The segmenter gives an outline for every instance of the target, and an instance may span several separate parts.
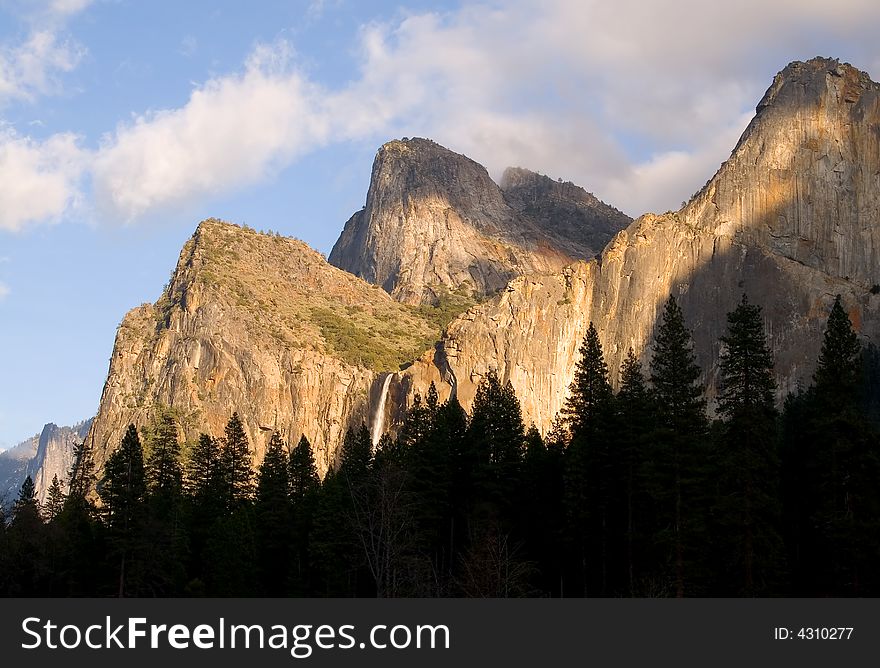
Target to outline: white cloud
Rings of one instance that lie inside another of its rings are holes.
[[[880,5],[872,0],[842,0],[834,5],[810,0],[745,0],[735,3],[617,1],[611,4],[594,0],[511,0],[469,5],[448,13],[412,13],[362,27],[354,54],[358,68],[347,84],[327,89],[298,67],[288,42],[258,46],[239,72],[218,76],[196,87],[183,107],[145,111],[104,136],[88,165],[94,201],[103,219],[133,221],[267,179],[308,152],[332,142],[352,140],[381,142],[396,136],[428,136],[485,164],[496,178],[507,165],[518,165],[575,181],[629,213],[675,208],[706,181],[729,153],[772,75],[789,61],[824,53],[875,68],[880,56],[872,28],[880,19]],[[18,187],[12,213],[0,212],[0,225],[9,229],[57,215],[77,197],[76,187],[84,155],[68,135],[41,143],[8,136],[3,141],[18,152],[5,160],[9,171],[15,157],[28,186]],[[41,91],[51,87],[52,74],[75,66],[77,54],[50,32],[27,48],[38,56],[13,58],[20,64],[10,90]],[[88,4],[82,0],[52,3],[60,15]],[[46,158],[55,152],[63,158],[60,163]]]
[[[0,132],[0,230],[15,231],[33,223],[57,220],[79,197],[78,182],[83,171],[85,154],[79,146],[77,137],[72,134],[56,134],[41,142],[20,136],[8,128]]]
[[[258,181],[279,166],[287,164],[303,152],[325,141],[329,130],[328,120],[321,112],[321,103],[327,96],[295,71],[289,70],[284,46],[258,48],[250,58],[243,73],[209,81],[194,91],[186,105],[179,109],[156,111],[138,117],[131,123],[121,125],[112,136],[106,137],[93,164],[93,179],[97,204],[108,217],[129,221],[157,209],[186,203],[194,198],[218,193]]]
[[[0,282],[0,301],[4,300],[10,293],[10,288],[4,283]]]
[[[32,101],[36,96],[54,92],[59,89],[58,74],[73,70],[82,58],[85,50],[73,41],[62,38],[54,29],[34,30],[24,43],[13,46],[0,47],[0,103],[18,100]]]
[[[48,7],[48,12],[53,15],[60,17],[66,17],[81,12],[94,2],[92,0],[50,0]]]

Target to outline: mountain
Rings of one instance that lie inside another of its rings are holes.
[[[653,333],[664,302],[671,293],[679,300],[693,334],[697,359],[702,366],[710,397],[714,395],[720,338],[725,328],[725,315],[745,293],[764,309],[765,324],[775,355],[780,398],[811,377],[829,308],[836,294],[841,294],[852,321],[864,340],[877,342],[880,331],[880,89],[864,72],[835,60],[819,58],[791,64],[777,75],[732,154],[708,183],[679,212],[642,216],[614,238],[597,259],[573,264],[560,272],[516,278],[497,299],[474,308],[450,325],[439,350],[408,369],[404,383],[412,392],[423,392],[431,380],[451,379],[463,406],[469,406],[480,378],[492,367],[512,382],[522,400],[525,419],[546,430],[564,400],[577,358],[577,348],[591,320],[597,326],[613,377],[630,346],[647,362],[651,355]],[[447,381],[441,397],[453,389]]]
[[[38,434],[7,450],[0,452],[0,507],[9,507],[17,497],[22,483],[27,475],[28,465],[35,455],[37,451],[39,436]]]
[[[55,474],[64,486],[73,461],[74,445],[81,443],[86,437],[92,422],[91,418],[71,427],[60,427],[52,423],[46,424],[40,433],[10,449],[0,453],[0,505],[9,505],[17,498],[20,488],[26,477],[30,475],[36,486],[37,499],[42,503],[45,499],[49,487]]]
[[[508,170],[501,188],[492,181],[484,167],[429,140],[415,138],[389,142],[380,148],[374,162],[365,208],[352,215],[329,256],[330,263],[385,289],[396,299],[405,303],[435,303],[445,292],[459,292],[480,297],[495,294],[514,276],[538,272],[555,271],[576,260],[593,257],[631,219],[572,184],[561,184],[525,170]]]
[[[294,444],[304,432],[315,448],[319,471],[325,472],[348,425],[368,421],[370,401],[382,391],[376,380],[380,372],[398,369],[432,347],[455,301],[445,303],[446,311],[397,303],[386,292],[328,264],[324,257],[300,241],[212,220],[203,221],[184,247],[169,285],[156,303],[143,305],[127,313],[119,328],[97,417],[89,435],[98,466],[120,441],[129,422],[143,427],[161,406],[173,409],[188,441],[197,439],[201,429],[219,437],[233,411],[239,412],[258,461],[273,430]],[[461,311],[472,302],[462,302]]]
[[[499,187],[477,163],[424,139],[386,143],[376,157],[365,208],[348,221],[328,261],[303,243],[206,220],[184,248],[170,284],[158,302],[131,311],[120,326],[99,411],[88,437],[100,465],[129,422],[144,426],[161,405],[175,409],[188,440],[203,428],[218,436],[232,411],[239,411],[259,458],[272,429],[293,442],[302,432],[316,445],[321,473],[331,465],[346,427],[365,421],[377,434],[399,423],[405,407],[434,381],[443,399],[454,391],[468,410],[479,382],[493,367],[516,387],[526,420],[546,431],[565,399],[582,338],[591,320],[597,326],[613,377],[630,346],[648,362],[657,320],[666,297],[675,294],[684,310],[710,397],[715,393],[719,341],[727,315],[744,293],[763,308],[768,338],[775,351],[780,396],[810,378],[831,302],[839,293],[863,339],[876,342],[880,328],[880,86],[853,66],[819,58],[790,64],[777,75],[729,159],[681,211],[646,215],[632,222],[580,188],[523,170],[508,170]]]

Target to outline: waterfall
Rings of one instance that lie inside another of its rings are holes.
[[[385,377],[376,412],[372,424],[372,443],[375,448],[383,434],[385,415],[385,407],[391,379],[394,374],[390,373]]]

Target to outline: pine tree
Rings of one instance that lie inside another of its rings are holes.
[[[646,565],[651,558],[650,537],[654,530],[652,518],[652,507],[645,484],[645,472],[647,452],[654,429],[654,410],[640,361],[630,347],[620,371],[620,388],[616,397],[616,426],[617,446],[620,452],[623,510],[625,526],[625,557],[620,561],[625,567],[624,581],[626,585],[624,591],[632,597],[641,593],[641,581],[647,573]]]
[[[344,438],[341,451],[339,474],[350,485],[355,485],[363,481],[367,476],[372,458],[372,443],[367,425],[363,423],[357,431],[349,427]]]
[[[248,439],[237,412],[234,412],[227,424],[225,430],[225,437],[222,443],[221,456],[221,467],[223,479],[224,493],[227,508],[232,510],[253,498],[253,471],[251,463],[252,459]]]
[[[181,494],[183,477],[180,459],[181,451],[177,427],[174,417],[169,411],[165,410],[158,415],[148,431],[148,439],[150,455],[146,463],[147,479],[150,492],[154,497],[161,498],[166,504],[171,503]]]
[[[310,443],[304,434],[297,445],[291,452],[289,457],[288,470],[290,488],[289,492],[294,505],[301,503],[306,496],[312,492],[319,486],[320,482]]]
[[[137,593],[141,565],[137,548],[144,520],[146,491],[145,473],[142,446],[135,426],[130,424],[119,446],[109,457],[105,466],[104,477],[99,487],[99,493],[105,505],[107,521],[110,530],[115,552],[119,560],[118,595],[122,597],[128,593]]]
[[[575,368],[574,378],[563,411],[571,438],[566,457],[566,471],[565,476],[567,509],[576,562],[580,564],[580,577],[585,595],[609,595],[611,588],[610,578],[612,518],[615,491],[612,455],[609,445],[609,429],[613,416],[613,395],[603,351],[597,331],[591,321],[579,351],[581,356]]]
[[[590,321],[587,333],[579,349],[580,358],[575,368],[574,379],[569,389],[569,394],[562,412],[567,420],[573,439],[586,442],[595,441],[599,435],[603,436],[610,416],[610,407],[612,399],[612,390],[600,340],[594,325]]]
[[[19,495],[13,506],[12,517],[13,522],[21,522],[26,517],[34,517],[39,518],[40,514],[40,505],[36,497],[36,490],[35,485],[30,475],[28,475],[20,487]]]
[[[292,511],[292,555],[289,574],[289,588],[292,595],[307,595],[310,577],[309,556],[312,528],[321,485],[311,446],[306,436],[302,435],[297,445],[290,453],[288,463],[289,494]]]
[[[222,507],[223,483],[221,455],[220,445],[217,440],[206,434],[202,433],[190,452],[186,468],[186,487],[189,494],[198,505],[206,505],[218,510]]]
[[[880,475],[880,454],[877,447],[878,435],[868,420],[859,391],[863,386],[861,375],[861,346],[838,294],[830,312],[810,396],[810,432],[804,442],[807,460],[815,463],[815,468],[807,474],[813,490],[814,504],[809,524],[819,529],[814,538],[816,555],[814,579],[821,583],[820,593],[834,595],[876,593],[880,585],[877,569],[880,564],[880,498],[876,482]]]
[[[840,410],[849,404],[854,404],[861,384],[861,346],[849,318],[842,305],[841,296],[837,295],[828,318],[823,343],[813,381],[817,393],[831,410]]]
[[[495,370],[490,370],[479,385],[474,398],[468,436],[479,458],[478,466],[482,469],[482,475],[490,491],[494,491],[497,502],[503,502],[510,490],[516,487],[524,449],[525,431],[519,401],[510,382],[502,383]]]
[[[404,449],[411,448],[414,444],[423,442],[430,430],[433,422],[433,412],[430,406],[423,404],[421,395],[416,393],[414,397],[412,406],[408,408],[402,425],[398,435],[398,440]]]
[[[36,498],[36,490],[32,478],[28,475],[21,486],[18,497],[13,506],[11,523],[8,528],[9,553],[7,557],[14,582],[11,593],[21,596],[45,596],[47,583],[47,564],[45,556],[45,527],[40,515],[40,505]]]
[[[142,447],[137,430],[134,425],[129,425],[119,447],[110,455],[105,466],[104,476],[98,491],[106,509],[108,524],[113,528],[125,528],[131,523],[134,516],[141,513],[146,491],[145,472]]]
[[[739,306],[727,316],[727,332],[721,339],[719,413],[725,419],[721,425],[717,461],[714,545],[719,556],[718,573],[727,584],[724,593],[751,596],[772,592],[779,579],[783,545],[779,533],[779,464],[776,452],[773,359],[765,337],[760,307],[750,304],[744,294]]]
[[[290,537],[287,530],[291,521],[291,512],[288,493],[289,489],[288,457],[285,444],[276,430],[272,435],[259,469],[255,507],[257,527],[257,550],[260,560],[260,574],[264,595],[277,596],[285,593],[289,555]]]
[[[654,400],[658,409],[656,438],[648,458],[652,461],[650,483],[661,529],[657,538],[668,546],[671,564],[670,583],[677,597],[695,591],[704,548],[706,490],[700,486],[707,478],[705,469],[707,458],[705,443],[707,424],[700,369],[693,354],[690,334],[686,328],[682,312],[674,297],[670,296],[666,303],[656,337],[651,367],[651,380]]]
[[[64,506],[66,496],[62,490],[57,474],[55,474],[47,492],[46,501],[44,512],[47,521],[54,521],[61,512]]]
[[[70,483],[68,490],[68,500],[81,505],[87,503],[87,495],[92,489],[96,481],[92,445],[84,442],[73,445],[73,463],[68,476]]]

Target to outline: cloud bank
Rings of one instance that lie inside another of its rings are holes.
[[[328,88],[298,67],[291,45],[283,41],[257,47],[239,71],[210,79],[194,89],[187,103],[177,108],[148,110],[106,134],[94,150],[81,149],[77,138],[64,134],[39,143],[7,132],[0,136],[0,175],[22,174],[21,185],[0,197],[11,204],[0,215],[0,227],[12,229],[59,216],[74,202],[90,199],[103,219],[130,222],[252,184],[273,176],[309,152],[338,141],[382,141],[397,136],[428,136],[481,162],[497,177],[507,165],[523,166],[577,182],[631,214],[674,208],[698,189],[728,155],[772,75],[791,60],[834,54],[870,70],[880,66],[874,27],[880,23],[880,3],[857,0],[835,2],[746,0],[734,3],[561,0],[512,0],[466,6],[454,11],[412,13],[362,27],[357,42],[355,75],[342,87]],[[9,89],[41,91],[47,88],[48,75],[76,62],[63,48]],[[84,0],[56,0],[57,7],[79,7]],[[80,191],[84,175],[92,186],[84,196]],[[48,41],[44,50],[49,55],[59,43]]]

